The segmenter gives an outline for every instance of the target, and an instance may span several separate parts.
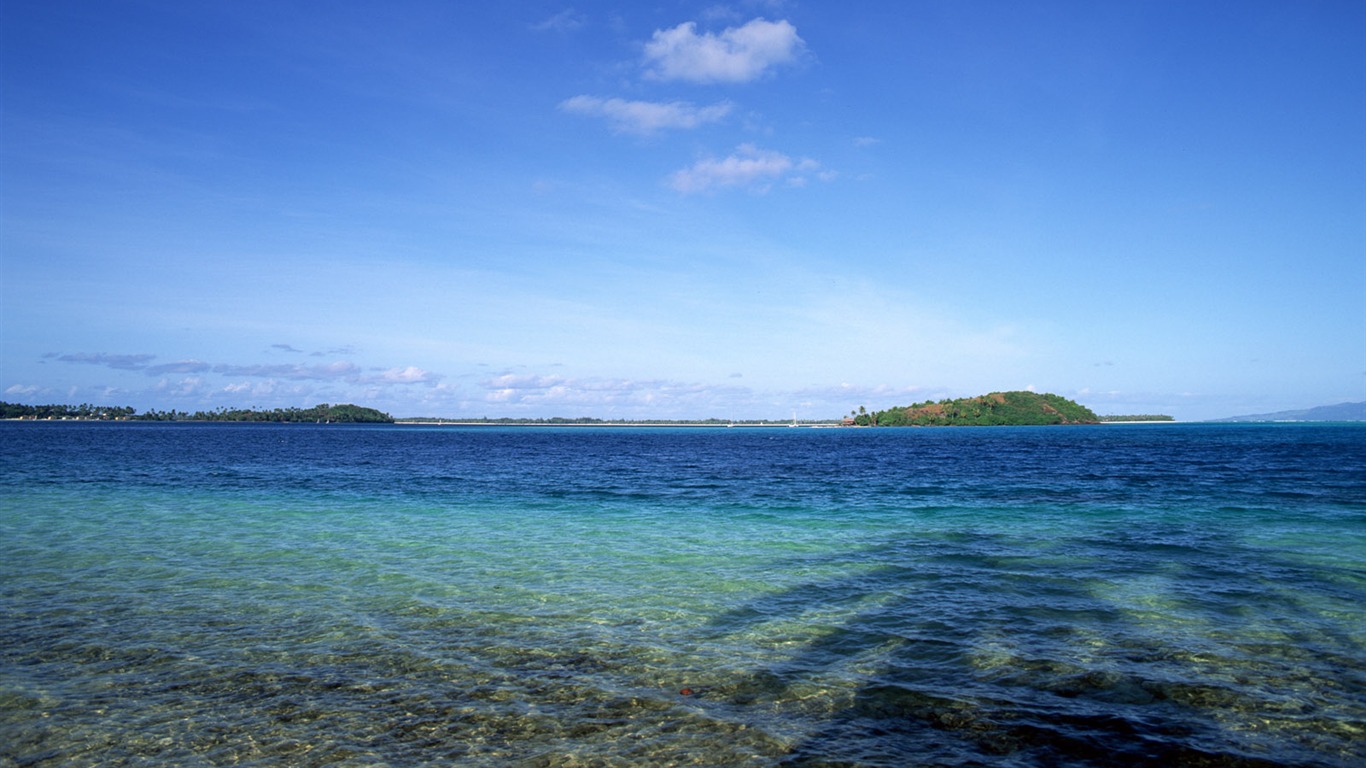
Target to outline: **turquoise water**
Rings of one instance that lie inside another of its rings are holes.
[[[0,765],[728,765],[743,766],[1066,765],[1359,766],[1366,728],[1366,426],[1184,425],[913,430],[356,427],[301,425],[2,423],[0,435]]]

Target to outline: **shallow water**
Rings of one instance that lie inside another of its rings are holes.
[[[1066,765],[1357,766],[1366,733],[1366,426],[1186,425],[910,430],[362,427],[299,425],[3,423],[0,438],[0,765],[732,765],[743,766]]]

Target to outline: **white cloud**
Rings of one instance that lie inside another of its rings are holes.
[[[225,385],[221,391],[229,395],[248,395],[254,398],[269,398],[283,393],[288,395],[291,390],[286,389],[278,382],[274,380],[262,380],[264,381],[232,383]]]
[[[732,106],[729,102],[719,102],[710,106],[700,107],[681,101],[663,102],[629,101],[618,98],[605,99],[586,95],[579,95],[566,100],[559,105],[562,110],[573,113],[606,118],[616,132],[648,135],[664,129],[689,129],[720,120],[730,113]]]
[[[757,18],[739,27],[727,28],[719,35],[712,33],[697,34],[695,22],[686,22],[668,30],[657,30],[644,48],[647,77],[662,80],[681,80],[701,83],[724,82],[748,82],[761,76],[772,67],[793,62],[804,49],[804,41],[797,35],[795,27],[785,20],[773,22]]]
[[[832,173],[822,172],[820,164],[808,157],[796,160],[780,152],[761,149],[752,144],[742,144],[732,154],[724,158],[708,158],[700,160],[690,167],[676,172],[670,177],[670,186],[684,194],[702,192],[718,187],[746,187],[763,192],[771,182],[784,179],[792,186],[804,186],[811,174],[826,182],[834,177]]]
[[[201,377],[192,376],[183,378],[176,383],[163,378],[158,383],[153,389],[157,392],[175,397],[191,397],[200,395],[205,392],[205,382]]]
[[[433,373],[414,366],[389,369],[380,374],[379,380],[385,383],[409,384],[418,383],[436,383],[441,377]]]
[[[719,386],[656,379],[646,380],[592,377],[575,379],[558,376],[520,375],[507,374],[483,381],[484,402],[548,412],[558,409],[582,408],[595,414],[633,413],[637,416],[655,415],[672,418],[684,413],[723,413],[732,411],[736,402],[742,401],[750,395],[749,389],[735,386]]]
[[[577,12],[572,7],[554,15],[532,26],[532,30],[540,32],[558,32],[563,33],[572,32],[584,26],[586,22],[585,16]]]

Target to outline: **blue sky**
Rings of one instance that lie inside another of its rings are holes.
[[[920,401],[1028,388],[1069,396],[1102,413],[1160,412],[1194,420],[1366,399],[1366,4],[1358,2],[603,2],[0,2],[0,399],[29,403],[92,403],[181,410],[355,402],[402,416],[587,416],[637,418],[826,418]]]

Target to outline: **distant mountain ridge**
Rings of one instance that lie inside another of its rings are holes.
[[[1214,420],[1222,422],[1287,421],[1366,421],[1366,401],[1361,402],[1347,402],[1334,405],[1322,406],[1307,409],[1283,411],[1279,412],[1231,417]]]

